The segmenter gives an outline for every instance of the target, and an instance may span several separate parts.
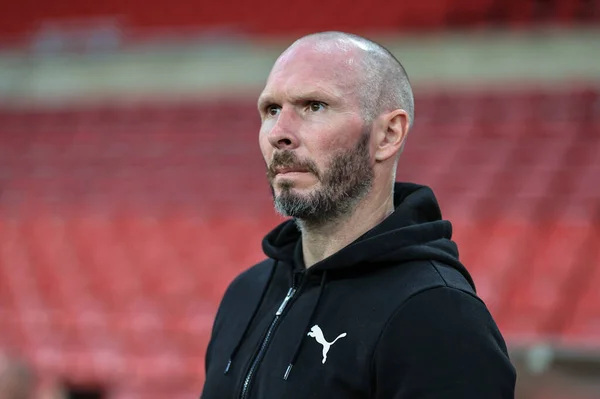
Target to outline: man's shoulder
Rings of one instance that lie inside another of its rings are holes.
[[[274,266],[274,259],[267,258],[245,269],[236,275],[230,283],[226,291],[225,296],[237,293],[249,293],[255,290],[260,290],[265,285]]]
[[[232,284],[243,284],[249,282],[256,282],[256,280],[266,279],[274,266],[274,259],[266,258],[244,269],[236,275],[234,279],[232,280]]]
[[[462,271],[447,264],[435,261],[417,261],[406,265],[406,273],[403,277],[411,282],[406,284],[410,288],[403,291],[403,295],[397,295],[400,299],[395,302],[393,311],[388,322],[388,328],[394,329],[395,324],[399,329],[408,324],[412,325],[416,329],[442,328],[446,330],[451,329],[468,334],[473,333],[480,333],[482,327],[493,330],[498,342],[502,341],[494,320],[485,302],[477,294],[474,288]]]
[[[246,311],[245,306],[252,303],[252,299],[260,297],[261,292],[266,285],[274,263],[273,259],[266,259],[242,271],[231,280],[222,296],[220,301],[216,319],[219,320],[221,314],[225,313],[229,314],[232,311],[239,313]]]
[[[441,262],[428,260],[419,260],[403,264],[401,267],[395,268],[395,272],[399,274],[396,279],[405,282],[406,288],[406,299],[411,296],[430,289],[446,287],[458,290],[470,295],[476,296],[475,289],[469,282],[468,273],[465,269],[461,270],[447,264]]]
[[[439,275],[442,282],[445,287],[452,288],[471,295],[475,295],[475,287],[473,287],[469,281],[471,278],[466,268],[463,267],[459,269],[438,261],[430,261],[431,265]]]

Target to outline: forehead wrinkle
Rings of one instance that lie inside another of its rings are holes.
[[[301,77],[297,79],[295,75],[287,78],[280,84],[276,81],[269,83],[259,98],[259,106],[267,102],[276,102],[283,99],[289,100],[293,102],[300,100],[343,100],[352,90],[352,85],[342,79],[337,79],[336,77],[324,78],[311,82],[309,86],[298,81],[307,78]]]
[[[299,85],[290,86],[285,89],[285,96],[293,102],[303,100],[340,100],[344,94],[334,87],[328,87],[316,84],[311,87],[307,87]]]
[[[358,90],[361,81],[360,70],[361,61],[358,57],[362,57],[364,49],[356,47],[356,43],[344,41],[333,41],[323,42],[317,41],[313,42],[298,43],[292,46],[279,57],[272,69],[267,81],[267,85],[259,98],[258,104],[260,108],[267,101],[276,99],[279,95],[277,86],[283,86],[283,91],[288,98],[294,98],[309,94],[304,82],[309,81],[318,91],[322,91],[326,96],[332,96],[339,100],[351,98],[357,104],[359,95]],[[298,86],[302,89],[294,93]]]

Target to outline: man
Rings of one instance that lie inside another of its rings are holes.
[[[259,137],[276,209],[282,215],[292,217],[264,237],[263,250],[269,258],[244,272],[231,283],[219,307],[206,357],[206,380],[201,398],[321,399],[344,398],[411,399],[506,399],[514,397],[515,373],[502,337],[483,302],[476,296],[473,281],[459,260],[449,221],[442,220],[438,204],[430,188],[411,184],[395,183],[396,166],[414,118],[413,94],[404,68],[386,49],[362,37],[338,32],[326,32],[303,37],[286,50],[275,63],[257,104],[262,122]]]

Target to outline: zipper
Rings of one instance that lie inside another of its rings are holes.
[[[250,390],[252,379],[260,363],[265,354],[271,339],[285,309],[290,301],[297,292],[297,287],[295,283],[288,291],[284,299],[280,305],[270,326],[267,331],[259,350],[250,367],[246,375],[242,389],[240,399],[247,399]]]

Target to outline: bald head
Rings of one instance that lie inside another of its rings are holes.
[[[306,46],[325,54],[329,54],[333,57],[343,57],[345,64],[355,72],[354,87],[359,96],[360,104],[364,112],[364,117],[367,122],[371,122],[378,114],[398,109],[402,109],[408,114],[410,127],[414,123],[414,100],[412,90],[408,76],[403,66],[393,54],[384,47],[372,41],[357,35],[334,31],[317,33],[302,37],[292,44],[281,56],[280,61],[300,47]]]

